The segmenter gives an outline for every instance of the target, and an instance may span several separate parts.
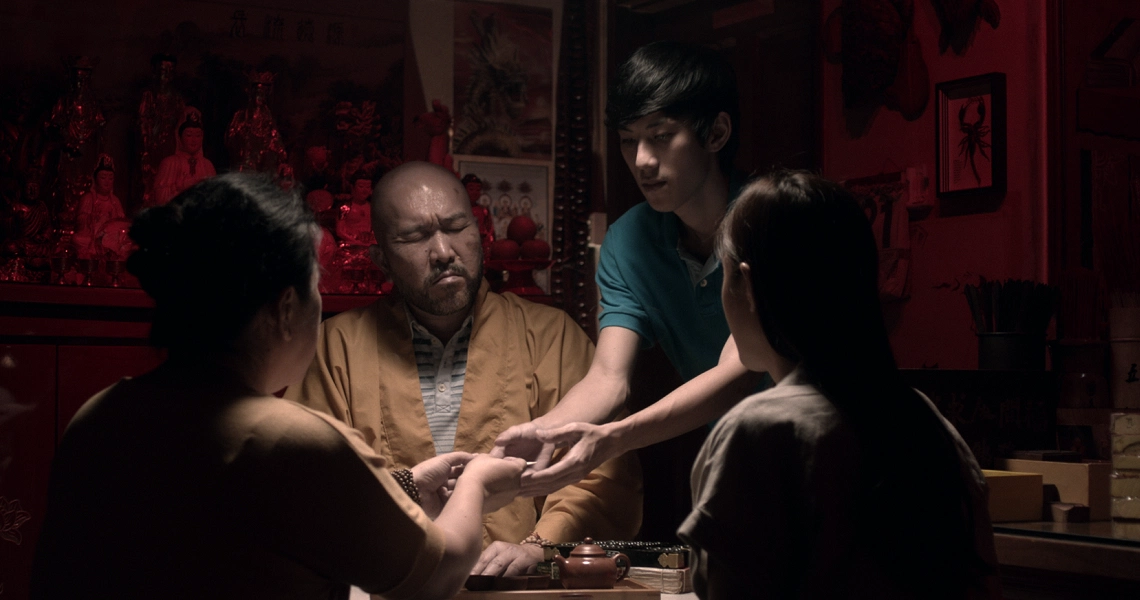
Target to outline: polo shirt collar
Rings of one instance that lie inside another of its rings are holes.
[[[711,254],[703,263],[684,247],[680,239],[681,224],[679,219],[674,213],[670,213],[671,218],[667,220],[669,231],[676,241],[676,249],[679,257],[685,266],[693,286],[697,286],[715,272],[721,265],[715,253]],[[729,196],[726,211],[734,204],[747,180],[743,173],[733,170],[729,177]]]

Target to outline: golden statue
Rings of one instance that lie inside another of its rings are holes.
[[[154,205],[165,204],[178,194],[201,180],[214,176],[216,172],[212,162],[203,156],[202,149],[204,137],[204,130],[200,113],[195,107],[186,107],[185,117],[178,127],[178,143],[176,151],[162,160],[158,168],[154,182],[154,192],[150,202]]]
[[[151,61],[155,71],[155,82],[152,88],[145,90],[139,105],[138,114],[141,147],[140,160],[143,188],[143,206],[149,206],[162,203],[153,199],[155,178],[162,160],[178,151],[177,129],[185,119],[185,99],[172,85],[177,58],[171,55],[156,54]]]
[[[277,165],[287,162],[287,155],[271,112],[267,103],[267,98],[272,91],[275,74],[271,72],[251,70],[247,75],[250,87],[248,105],[235,113],[226,134],[226,142],[231,155],[232,167],[240,171],[257,171],[276,174]]]
[[[74,230],[75,212],[78,201],[91,187],[92,175],[98,159],[101,140],[100,135],[105,119],[92,90],[90,80],[98,60],[88,57],[79,57],[69,63],[70,89],[54,105],[46,127],[56,138],[60,145],[58,168],[58,185],[59,195],[56,208],[62,234],[69,235]]]

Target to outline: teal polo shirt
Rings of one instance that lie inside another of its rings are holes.
[[[609,228],[602,245],[596,279],[601,295],[600,329],[617,325],[638,333],[643,349],[658,343],[686,382],[714,366],[730,333],[721,302],[722,267],[714,257],[715,267],[704,271],[696,284],[677,248],[682,225],[676,214],[656,212],[644,201],[629,210]],[[733,186],[733,199],[741,186]]]

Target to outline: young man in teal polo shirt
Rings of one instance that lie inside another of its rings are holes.
[[[619,133],[622,155],[646,199],[613,223],[603,243],[597,281],[602,295],[599,337],[595,357],[587,375],[565,395],[558,407],[535,421],[508,429],[498,438],[496,452],[535,459],[536,465],[524,475],[523,492],[540,496],[575,482],[608,458],[680,435],[717,418],[759,386],[764,375],[749,372],[740,362],[720,304],[722,269],[713,251],[717,226],[742,183],[730,177],[737,144],[738,107],[736,81],[731,66],[714,50],[673,42],[657,42],[638,49],[620,66],[609,94],[606,124]],[[639,348],[659,344],[687,383],[649,407],[622,420],[609,422],[623,407],[630,388],[630,376]],[[574,445],[557,464],[547,466],[555,445]]]

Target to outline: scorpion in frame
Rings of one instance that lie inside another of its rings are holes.
[[[982,182],[977,167],[975,156],[979,154],[988,161],[990,157],[987,151],[992,145],[984,139],[991,133],[991,127],[985,124],[987,115],[985,99],[979,95],[968,99],[966,103],[961,106],[958,113],[959,129],[965,136],[958,143],[959,156],[967,159],[976,182],[980,185]],[[971,107],[975,108],[976,119],[967,122]]]

